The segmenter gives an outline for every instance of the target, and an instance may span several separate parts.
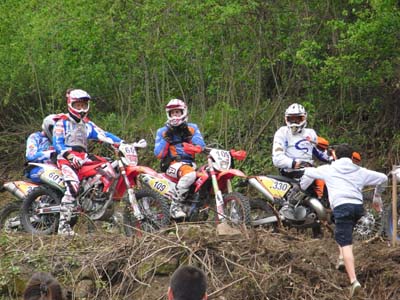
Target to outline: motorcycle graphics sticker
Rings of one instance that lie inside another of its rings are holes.
[[[266,177],[260,177],[260,181],[263,186],[269,191],[274,198],[282,198],[290,188],[291,186],[289,183]]]
[[[17,181],[16,180],[15,185],[24,195],[26,195],[39,185],[23,181]]]

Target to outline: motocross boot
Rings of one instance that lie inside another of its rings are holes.
[[[74,208],[74,202],[75,200],[71,195],[65,194],[61,202],[61,207],[59,223],[58,230],[58,234],[61,235],[73,236],[75,233],[72,229],[69,223],[71,218],[72,212]]]
[[[186,217],[186,213],[184,212],[182,208],[182,204],[173,200],[171,203],[170,210],[170,214],[173,219],[177,219],[184,218]]]
[[[171,203],[170,210],[170,214],[172,218],[177,219],[186,217],[186,213],[183,210],[183,206],[182,202],[186,199],[187,190],[185,189],[180,188],[176,187],[176,194],[174,198]]]

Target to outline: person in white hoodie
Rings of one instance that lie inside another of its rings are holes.
[[[329,165],[325,165],[315,168],[311,167],[305,169],[304,176],[305,182],[310,178],[324,180],[328,191],[331,209],[332,209],[335,222],[335,239],[339,247],[339,261],[343,262],[351,284],[350,293],[350,297],[358,293],[361,288],[356,276],[354,258],[352,247],[352,235],[354,227],[359,219],[363,216],[364,212],[362,190],[366,186],[375,186],[373,201],[374,208],[382,211],[382,203],[381,194],[384,189],[383,185],[387,182],[388,178],[385,174],[367,169],[354,164],[352,160],[353,149],[347,144],[342,144],[335,147],[336,159]]]

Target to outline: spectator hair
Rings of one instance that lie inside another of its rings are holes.
[[[32,275],[25,289],[23,296],[23,300],[65,300],[63,293],[61,285],[59,283],[51,274],[43,272],[37,272]]]
[[[335,152],[337,159],[343,158],[344,157],[348,158],[352,158],[352,155],[354,151],[352,147],[348,144],[344,143],[345,144],[341,144],[335,147]]]
[[[173,274],[171,278],[170,287],[175,300],[201,300],[205,296],[207,288],[207,279],[205,273],[200,269],[196,267],[192,266],[182,266],[176,270]]]

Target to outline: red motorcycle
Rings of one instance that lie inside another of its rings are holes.
[[[196,173],[196,179],[193,185],[192,185],[184,202],[184,210],[187,216],[186,220],[191,221],[204,221],[208,219],[210,212],[214,212],[215,220],[219,223],[223,223],[228,222],[235,225],[250,224],[250,206],[249,201],[244,195],[233,191],[231,182],[232,178],[237,177],[246,178],[246,176],[242,171],[232,168],[233,163],[233,159],[242,160],[246,157],[245,151],[239,151],[231,150],[229,151],[207,147],[203,151],[207,156],[207,164],[199,168]],[[175,197],[177,179],[170,177],[167,173],[157,174],[140,174],[141,181],[154,191],[168,199],[171,200]],[[200,148],[191,144],[183,143],[186,152],[190,153],[198,153],[202,152]]]
[[[115,153],[117,158],[113,161],[98,157],[97,159],[85,163],[79,171],[78,176],[81,181],[79,193],[77,197],[77,204],[72,213],[71,218],[75,218],[81,214],[85,214],[92,220],[108,220],[113,216],[116,202],[122,201],[124,206],[122,225],[127,236],[132,235],[136,227],[139,231],[155,231],[169,223],[169,206],[165,199],[153,191],[141,187],[140,174],[158,175],[156,171],[148,167],[138,165],[138,160],[136,148],[145,148],[147,144],[145,139],[133,144],[121,143]],[[21,210],[21,223],[26,231],[35,234],[52,234],[57,230],[61,208],[61,199],[65,191],[65,187],[60,171],[55,169],[49,179],[41,178],[44,184],[32,190],[25,198]],[[41,166],[46,169],[48,165],[42,164]]]

